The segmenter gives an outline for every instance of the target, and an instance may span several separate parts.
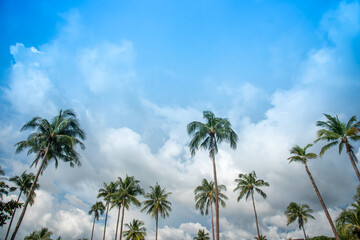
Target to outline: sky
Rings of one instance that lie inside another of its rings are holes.
[[[195,209],[193,191],[204,178],[212,180],[212,166],[207,151],[199,151],[192,158],[188,146],[191,138],[186,131],[187,124],[193,121],[203,121],[202,112],[209,109],[219,117],[228,118],[239,137],[236,150],[231,149],[226,143],[221,144],[216,159],[219,183],[227,186],[227,207],[220,209],[221,240],[255,239],[256,229],[251,201],[236,202],[235,179],[241,173],[249,173],[254,170],[259,178],[269,182],[270,186],[263,189],[268,199],[255,196],[260,232],[270,240],[303,237],[296,223],[287,226],[284,211],[290,202],[306,203],[313,209],[316,220],[309,220],[305,227],[308,236],[333,235],[303,166],[296,163],[288,164],[289,150],[295,145],[304,146],[316,140],[317,121],[325,120],[323,113],[337,115],[344,122],[354,115],[359,117],[360,87],[360,1],[286,1],[256,0],[234,1],[93,1],[2,0],[0,5],[0,120],[0,164],[8,177],[19,175],[25,170],[35,172],[34,168],[29,169],[34,157],[25,153],[15,154],[14,144],[25,139],[30,132],[19,132],[20,128],[35,116],[51,119],[62,109],[73,108],[87,136],[84,151],[80,150],[82,166],[73,168],[61,162],[56,170],[52,163],[40,178],[35,204],[28,209],[18,235],[19,239],[46,225],[54,234],[54,238],[60,235],[65,239],[90,238],[92,219],[88,212],[104,182],[116,181],[118,177],[135,176],[146,192],[157,182],[171,193],[172,211],[167,219],[160,219],[159,240],[177,239],[191,240],[200,228],[211,232],[211,219]],[[357,179],[345,151],[341,155],[334,147],[322,157],[310,161],[309,166],[333,220],[344,209],[350,205],[357,186]],[[125,213],[125,224],[135,218],[144,221],[148,232],[147,239],[155,239],[155,220],[135,206]],[[107,229],[107,240],[114,237],[117,211],[113,209],[110,213]],[[101,239],[104,220],[104,215],[95,227],[95,239]],[[324,143],[319,142],[309,149],[318,154]],[[359,144],[354,142],[355,154],[360,157]],[[19,193],[15,192],[5,199],[15,199]],[[0,235],[4,235],[7,227],[0,228]]]

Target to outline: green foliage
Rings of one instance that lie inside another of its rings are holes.
[[[129,230],[124,231],[123,235],[125,238],[125,240],[144,240],[146,235],[146,229],[144,226],[144,222],[141,221],[136,219],[133,219],[131,223],[127,224],[126,222],[125,226]]]
[[[218,153],[218,143],[221,143],[223,141],[230,143],[231,148],[235,149],[237,145],[238,136],[231,128],[231,123],[225,118],[221,118],[215,117],[214,113],[210,111],[203,111],[203,117],[206,121],[206,123],[202,123],[197,121],[190,122],[187,126],[187,130],[188,134],[194,136],[190,143],[190,151],[192,156],[194,156],[197,150],[201,148],[205,150],[209,150],[210,157],[213,157],[213,153]]]
[[[336,220],[336,225],[337,229],[342,235],[346,235],[350,237],[350,238],[359,239],[360,237],[360,201],[358,200],[353,203],[349,208],[342,211],[339,216]]]
[[[7,202],[0,201],[0,225],[1,227],[4,226],[11,217],[16,209],[21,208],[22,204],[23,203],[18,203],[18,202],[14,200],[11,200]]]
[[[213,180],[209,182],[205,179],[202,180],[202,185],[200,185],[194,190],[195,198],[195,207],[196,209],[200,209],[201,214],[204,215],[208,215],[209,211],[209,207],[210,208],[212,204],[215,204],[215,188]],[[224,185],[218,185],[219,203],[225,208],[226,204],[224,200],[227,200],[228,198],[225,194],[221,193],[222,190],[226,191],[226,186]]]
[[[309,238],[309,240],[334,240],[336,239],[332,237],[322,236],[315,236],[317,237]]]
[[[308,153],[307,150],[309,147],[314,146],[311,144],[309,144],[302,148],[300,146],[296,145],[290,150],[290,153],[293,155],[288,158],[289,162],[289,163],[294,162],[299,162],[305,165],[307,164],[307,160],[309,159],[313,159],[317,158],[317,155],[314,153]]]
[[[163,190],[161,187],[157,182],[154,187],[150,186],[151,192],[145,194],[145,198],[148,199],[143,202],[144,206],[142,210],[140,211],[144,211],[148,209],[147,214],[151,214],[151,216],[157,218],[158,214],[159,215],[164,218],[168,216],[169,216],[169,212],[172,210],[171,207],[171,202],[167,200],[167,199],[171,193],[172,192],[165,192],[165,187]]]
[[[38,231],[34,231],[29,235],[24,238],[24,240],[53,240],[50,238],[53,233],[46,228],[47,227],[43,227]]]
[[[85,133],[80,127],[75,114],[72,110],[68,109],[63,111],[61,110],[58,116],[54,117],[50,122],[47,120],[40,117],[35,117],[23,126],[20,131],[29,130],[27,129],[34,130],[27,138],[27,140],[21,141],[16,144],[16,154],[26,149],[28,149],[27,155],[36,154],[36,157],[31,166],[35,165],[35,167],[42,158],[41,163],[34,180],[33,181],[34,183],[29,191],[29,194],[24,204],[23,209],[13,233],[11,240],[15,239],[16,235],[26,211],[29,202],[34,190],[34,184],[36,184],[39,176],[44,171],[51,161],[55,161],[55,168],[57,168],[59,160],[61,160],[66,163],[69,163],[72,168],[76,165],[81,166],[80,157],[75,148],[79,145],[83,150],[86,146],[80,141],[85,139]]]
[[[256,240],[267,240],[267,237],[263,235],[260,235],[260,239],[259,237],[255,237]]]
[[[192,239],[197,240],[210,240],[209,233],[205,233],[205,230],[203,230],[199,229],[198,232],[197,236]]]
[[[347,123],[341,122],[337,115],[334,117],[328,114],[324,114],[328,121],[318,121],[316,125],[323,128],[318,131],[318,138],[315,142],[323,140],[330,142],[322,148],[320,152],[320,157],[330,148],[335,145],[339,145],[339,155],[342,151],[344,145],[347,145],[347,152],[352,155],[353,158],[356,159],[356,156],[353,151],[353,146],[349,145],[349,140],[356,141],[360,141],[360,121],[356,121],[356,116],[352,116]]]
[[[80,127],[75,114],[72,110],[68,109],[63,111],[61,110],[58,116],[54,117],[50,122],[47,120],[40,117],[35,117],[23,126],[20,131],[22,131],[30,129],[35,131],[28,136],[27,140],[18,142],[16,145],[16,154],[27,148],[29,149],[27,153],[28,155],[34,153],[36,154],[36,158],[31,166],[37,165],[41,157],[44,161],[43,171],[53,159],[55,163],[55,168],[57,168],[59,159],[67,163],[72,167],[76,165],[82,165],[79,159],[79,155],[75,150],[75,146],[79,145],[83,150],[86,146],[80,141],[85,139],[85,133]]]
[[[19,196],[23,193],[26,195],[24,196],[29,196],[29,192],[35,178],[35,177],[33,173],[26,173],[26,171],[25,171],[19,176],[15,176],[10,178],[9,181],[13,182],[17,187],[20,191]],[[36,196],[36,194],[37,193],[33,192],[30,199],[30,205],[32,205]],[[40,187],[38,183],[35,183],[33,188],[35,189],[33,190],[39,189],[39,187]]]
[[[3,196],[5,195],[7,196],[10,192],[14,190],[15,189],[10,188],[3,180],[7,179],[3,177],[1,177],[0,186],[0,200],[1,198],[0,205],[0,227],[4,226],[11,217],[16,210],[16,209],[21,208],[22,204],[23,203],[18,203],[17,201],[13,200],[6,202],[3,201]],[[5,174],[1,167],[0,168],[0,175],[4,175]]]
[[[253,194],[254,190],[258,193],[265,199],[267,198],[266,194],[259,188],[265,186],[269,186],[269,183],[261,179],[257,179],[257,177],[255,171],[250,172],[252,173],[246,174],[239,174],[237,179],[234,180],[237,184],[236,189],[235,187],[234,192],[238,190],[240,190],[239,197],[238,195],[237,201],[240,201],[245,195],[245,199],[247,200],[249,196]]]
[[[97,202],[93,205],[92,206],[88,213],[90,215],[94,214],[94,218],[98,221],[101,214],[102,215],[104,213],[105,207],[101,201],[99,202]]]
[[[303,226],[308,220],[308,218],[316,219],[310,214],[314,211],[306,204],[298,204],[294,202],[291,202],[287,208],[284,213],[287,219],[287,225],[288,225],[298,220],[298,226],[300,230]]]
[[[128,177],[130,176],[126,175],[125,180],[118,176],[117,187],[118,185],[118,190],[114,193],[112,194],[112,198],[113,206],[115,203],[115,205],[120,203],[122,207],[129,209],[130,205],[133,204],[137,206],[141,206],[141,203],[137,198],[138,195],[142,195],[144,194],[144,190],[140,187],[140,181],[136,180],[134,176]]]

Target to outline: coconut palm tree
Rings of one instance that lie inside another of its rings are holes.
[[[114,197],[119,200],[120,200],[122,208],[122,214],[120,228],[120,235],[119,239],[121,240],[122,236],[123,227],[123,223],[125,211],[124,212],[125,208],[129,209],[130,205],[133,204],[137,206],[141,206],[141,202],[136,198],[138,195],[142,195],[144,194],[144,190],[140,187],[140,181],[136,180],[134,176],[129,177],[127,174],[124,180],[120,177],[118,177],[118,182],[117,182],[119,187],[117,192],[113,193]]]
[[[117,190],[117,184],[114,182],[110,182],[108,186],[105,182],[103,185],[104,187],[100,189],[99,188],[99,193],[97,197],[98,198],[102,197],[105,200],[106,204],[106,213],[104,227],[103,240],[105,240],[106,230],[108,213],[110,205],[111,199],[112,194],[116,192]]]
[[[97,202],[93,205],[88,213],[90,215],[94,214],[94,217],[92,229],[91,240],[93,240],[93,236],[95,223],[95,220],[99,221],[99,217],[104,213],[105,208],[104,204],[100,201],[101,202]]]
[[[289,162],[290,163],[295,162],[299,162],[303,164],[311,182],[317,195],[325,213],[333,232],[336,239],[337,240],[339,240],[339,238],[334,225],[332,221],[331,217],[328,211],[320,193],[314,180],[309,170],[307,163],[308,159],[314,159],[318,157],[315,153],[307,152],[307,149],[313,145],[309,144],[302,148],[297,145],[293,147],[289,152],[293,155],[288,158]]]
[[[303,230],[305,240],[307,239],[307,237],[305,231],[304,223],[306,223],[308,219],[309,218],[316,219],[310,214],[314,211],[306,204],[298,204],[294,202],[291,202],[287,208],[284,213],[287,219],[287,225],[291,224],[297,220],[298,222],[299,229]]]
[[[81,140],[85,139],[85,133],[80,127],[75,114],[72,110],[68,109],[63,111],[61,110],[58,116],[54,117],[50,122],[42,117],[35,117],[23,126],[20,131],[31,129],[35,130],[35,132],[31,133],[26,140],[19,142],[14,145],[17,147],[16,154],[28,148],[28,155],[34,153],[36,154],[36,158],[31,166],[38,164],[41,158],[41,162],[30,189],[20,216],[14,231],[10,240],[14,240],[34,191],[35,184],[37,183],[40,173],[42,173],[52,160],[55,162],[55,168],[57,168],[59,160],[61,160],[67,163],[72,167],[82,165],[79,159],[79,155],[76,150],[76,146],[79,145],[83,150],[85,147]]]
[[[187,126],[187,130],[188,134],[194,136],[189,144],[191,155],[194,156],[197,150],[201,148],[205,150],[209,150],[209,155],[212,160],[214,181],[215,187],[215,202],[216,224],[216,239],[219,240],[220,239],[219,228],[219,209],[218,188],[215,159],[215,155],[218,151],[218,144],[224,141],[230,143],[230,148],[236,149],[236,145],[238,138],[237,134],[232,130],[230,122],[225,118],[221,118],[215,117],[214,113],[210,111],[203,111],[203,117],[206,121],[206,123],[202,123],[197,121],[190,122]]]
[[[171,192],[165,192],[165,187],[163,190],[157,182],[154,187],[150,186],[151,192],[145,194],[145,198],[148,199],[143,202],[144,206],[144,208],[140,211],[144,211],[147,210],[147,214],[151,214],[151,216],[155,218],[156,222],[156,240],[157,240],[158,232],[158,219],[159,215],[164,218],[168,216],[169,216],[169,212],[172,210],[171,207],[171,202],[167,200]]]
[[[115,237],[114,239],[116,240],[117,238],[119,222],[120,218],[122,199],[120,194],[114,194],[116,193],[112,194],[111,195],[111,205],[110,209],[115,208],[113,207],[118,207],[117,223],[116,224]],[[118,184],[117,182],[116,184]]]
[[[202,185],[200,185],[194,190],[195,198],[195,207],[196,209],[200,209],[201,214],[204,215],[208,215],[209,211],[209,206],[210,208],[211,215],[212,231],[212,236],[214,240],[215,238],[214,230],[213,215],[213,203],[215,203],[215,191],[214,182],[212,181],[209,182],[205,179],[202,180]],[[219,197],[219,201],[222,207],[226,206],[225,200],[229,199],[228,198],[225,194],[221,193],[221,189],[222,190],[226,191],[226,186],[224,185],[219,185],[218,188]]]
[[[255,239],[260,240],[267,240],[267,237],[263,235],[260,235],[260,237],[255,237]]]
[[[355,239],[360,239],[360,202],[358,199],[355,203],[351,204],[351,207],[347,209],[342,211],[340,215],[336,220],[336,222],[337,228],[339,232],[344,234],[346,233]]]
[[[257,179],[257,177],[255,171],[250,172],[252,173],[246,174],[239,174],[237,179],[234,180],[237,184],[236,189],[235,187],[234,192],[238,190],[240,191],[239,195],[237,199],[238,202],[245,196],[246,201],[250,195],[252,199],[252,200],[255,217],[257,231],[258,239],[260,239],[260,235],[259,230],[257,216],[255,205],[254,196],[254,190],[258,193],[265,199],[267,198],[266,194],[259,188],[265,186],[269,186],[269,183],[261,179]]]
[[[199,228],[197,236],[192,239],[197,240],[210,240],[209,233],[205,233],[205,230],[200,230]]]
[[[357,121],[355,116],[352,116],[346,124],[340,121],[337,115],[333,117],[327,114],[324,114],[328,121],[318,121],[316,125],[323,128],[317,131],[318,139],[314,141],[317,142],[321,140],[325,140],[329,143],[322,147],[320,154],[321,157],[327,150],[336,145],[340,146],[339,147],[339,153],[340,155],[344,146],[345,146],[348,155],[351,163],[357,176],[360,182],[360,174],[358,169],[356,165],[357,158],[353,150],[353,146],[351,145],[349,141],[360,141],[360,121]]]
[[[49,228],[43,227],[38,231],[33,231],[30,235],[25,237],[24,240],[52,240],[51,238],[52,232],[47,229]]]
[[[31,173],[27,174],[25,170],[20,176],[15,176],[10,178],[9,181],[13,182],[19,189],[20,191],[19,195],[17,199],[17,203],[19,203],[22,193],[24,193],[27,197],[29,194],[29,192],[32,185],[35,177],[33,173]],[[34,191],[29,201],[30,206],[32,206],[34,202],[34,200],[36,196],[35,190],[40,188],[38,183],[37,182],[34,186]],[[14,209],[14,211],[12,215],[5,238],[5,240],[7,239],[11,228],[12,224],[16,211],[16,209]]]
[[[127,224],[126,222],[125,227],[129,228],[127,229],[129,230],[124,231],[123,235],[125,238],[125,240],[144,240],[146,235],[146,229],[144,226],[144,222],[141,221],[136,219],[133,219],[131,223]]]

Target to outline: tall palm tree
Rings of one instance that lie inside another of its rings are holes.
[[[309,144],[302,148],[297,145],[293,147],[289,152],[293,155],[288,158],[289,162],[289,163],[294,162],[299,162],[303,164],[312,184],[321,204],[334,234],[336,240],[339,240],[339,238],[334,225],[331,218],[330,214],[329,214],[325,204],[318,189],[316,184],[309,170],[307,163],[308,159],[314,159],[318,156],[314,153],[309,152],[308,154],[307,149],[313,145]]]
[[[171,207],[171,202],[167,200],[167,199],[171,193],[172,192],[165,192],[165,187],[163,190],[157,182],[154,187],[150,186],[151,192],[145,194],[145,198],[148,199],[143,202],[144,206],[144,208],[140,211],[143,211],[147,210],[147,214],[151,214],[151,216],[155,218],[156,222],[156,240],[157,240],[158,232],[158,219],[159,215],[164,218],[170,214],[168,213],[172,210]]]
[[[98,198],[102,197],[105,200],[106,204],[106,213],[104,227],[103,240],[105,240],[106,230],[108,213],[110,205],[111,199],[112,194],[116,192],[117,190],[117,184],[114,182],[110,182],[108,186],[105,182],[103,185],[104,187],[100,189],[99,188],[99,193],[97,197]]]
[[[201,214],[204,215],[208,215],[209,209],[210,206],[211,217],[212,229],[212,236],[214,240],[215,238],[214,230],[213,215],[213,203],[215,203],[215,191],[214,182],[212,181],[208,182],[206,179],[202,179],[202,184],[195,188],[194,192],[195,196],[195,207],[196,209],[200,209]],[[221,193],[221,189],[222,190],[226,191],[226,186],[224,185],[219,185],[218,188],[219,197],[219,201],[222,207],[226,206],[225,200],[229,199],[228,198],[225,194]]]
[[[255,205],[254,196],[254,190],[258,193],[265,199],[267,198],[266,194],[259,188],[265,186],[269,186],[269,183],[261,179],[257,179],[257,177],[255,171],[250,172],[252,173],[246,174],[239,174],[237,179],[234,180],[237,184],[236,189],[235,187],[234,192],[238,190],[240,191],[239,195],[237,199],[238,202],[245,196],[246,201],[250,195],[252,199],[252,200],[255,217],[257,231],[258,239],[260,239],[260,235],[259,230],[257,216]]]
[[[13,182],[19,189],[20,191],[19,195],[17,199],[17,203],[19,203],[22,193],[24,193],[27,197],[29,194],[29,192],[32,185],[35,177],[33,173],[31,173],[27,174],[25,170],[20,176],[15,176],[10,178],[9,181]],[[12,224],[16,211],[14,208],[14,212],[12,214],[11,218],[6,235],[5,240],[7,239],[11,228]],[[29,201],[31,207],[33,205],[36,195],[35,191],[33,193]],[[34,191],[37,189],[39,188],[39,184],[37,182],[34,186]]]
[[[118,231],[119,225],[120,216],[122,203],[122,198],[120,194],[115,194],[118,190],[113,194],[111,194],[111,205],[110,209],[115,208],[113,207],[118,207],[117,223],[116,224],[115,237],[114,239],[116,240],[117,238]],[[119,184],[117,183],[116,183],[117,185]]]
[[[35,130],[35,132],[31,133],[26,140],[17,143],[15,146],[17,146],[16,153],[20,152],[29,147],[28,154],[36,153],[36,157],[32,165],[36,166],[41,158],[41,163],[27,197],[22,211],[14,231],[10,240],[14,240],[21,223],[34,190],[35,184],[37,183],[40,173],[42,173],[51,161],[54,160],[55,164],[55,168],[57,168],[59,159],[67,163],[72,167],[81,165],[78,154],[75,149],[78,144],[83,150],[85,147],[81,140],[85,139],[85,133],[80,127],[75,114],[72,110],[68,109],[63,111],[61,110],[58,116],[54,117],[50,122],[42,117],[35,117],[23,126],[20,131],[31,129]]]
[[[52,240],[51,237],[52,233],[53,234],[48,228],[44,227],[43,227],[38,231],[34,231],[29,235],[24,238],[24,240]]]
[[[205,233],[205,230],[200,230],[199,228],[197,236],[192,239],[197,240],[210,240],[209,233]]]
[[[308,219],[309,218],[316,219],[310,214],[314,211],[306,204],[298,204],[294,202],[291,202],[287,208],[284,213],[287,219],[287,225],[288,225],[298,220],[298,223],[299,229],[302,229],[304,234],[304,239],[306,240],[307,238],[305,231],[304,223],[306,223]]]
[[[216,223],[216,239],[220,240],[219,227],[219,209],[218,188],[215,159],[215,155],[218,151],[218,144],[224,141],[230,143],[230,148],[236,149],[236,145],[238,138],[237,134],[233,131],[231,127],[231,123],[225,118],[221,118],[215,117],[214,113],[210,111],[203,111],[203,117],[206,121],[206,123],[202,123],[197,121],[190,122],[187,126],[187,130],[188,134],[194,136],[189,144],[191,155],[194,156],[197,150],[201,148],[205,150],[209,150],[209,155],[212,160],[214,181],[215,187],[215,201]]]
[[[345,146],[348,155],[351,163],[357,176],[360,182],[360,174],[358,169],[356,165],[357,158],[353,150],[353,146],[348,141],[360,141],[360,121],[357,121],[355,116],[352,116],[346,124],[340,121],[337,115],[333,117],[327,114],[324,114],[328,121],[318,121],[316,125],[323,128],[318,131],[318,139],[314,141],[317,142],[321,140],[325,140],[329,143],[322,147],[320,154],[321,157],[327,150],[336,145],[340,146],[339,147],[339,153],[340,155],[344,146]]]
[[[122,210],[122,214],[120,228],[120,235],[119,239],[121,240],[122,236],[123,227],[123,223],[125,211],[124,212],[125,208],[129,209],[130,205],[133,204],[137,206],[141,206],[141,202],[136,198],[138,195],[142,195],[144,194],[144,190],[140,187],[140,181],[136,180],[134,176],[129,177],[127,174],[124,180],[120,177],[118,177],[118,187],[119,185],[118,191],[114,193],[115,197],[116,198],[121,201]]]
[[[94,217],[92,229],[91,240],[93,240],[93,235],[94,231],[95,221],[96,219],[98,222],[100,215],[102,215],[104,212],[105,208],[104,204],[100,201],[101,202],[97,202],[93,205],[88,213],[90,215],[94,214]]]
[[[146,229],[144,226],[144,222],[141,221],[136,219],[133,219],[131,223],[127,224],[126,222],[125,227],[129,228],[127,229],[129,230],[124,231],[123,235],[125,238],[125,240],[144,240],[146,235]]]
[[[360,239],[360,202],[358,199],[356,202],[352,204],[350,208],[347,209],[342,211],[340,215],[336,220],[337,228],[341,233],[347,233],[355,239]]]

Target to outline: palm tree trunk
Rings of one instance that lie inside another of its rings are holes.
[[[350,161],[354,169],[359,181],[360,181],[360,174],[355,162],[353,150],[352,152],[351,147],[349,143],[347,142],[345,142],[346,147],[348,155],[349,155]]]
[[[105,240],[106,228],[107,223],[107,219],[109,207],[109,199],[107,202],[107,207],[105,220],[104,227],[103,240]]]
[[[214,141],[214,137],[215,136],[211,135],[212,157],[213,171],[214,178],[215,192],[215,204],[216,222],[216,239],[219,240],[220,240],[219,231],[219,211],[218,194],[218,188],[216,171],[215,158],[215,152]]]
[[[119,240],[123,239],[122,238],[123,224],[124,217],[124,213],[125,207],[124,207],[122,209],[122,215],[120,229],[120,233]],[[124,203],[123,205],[124,206]]]
[[[91,240],[93,240],[93,236],[95,223],[95,217],[94,215],[93,225],[92,229]]]
[[[11,218],[11,221],[10,221],[8,229],[6,235],[5,240],[7,240],[12,224],[16,211],[16,208],[15,208]],[[20,198],[22,194],[22,192],[21,190],[17,200],[17,203],[19,203]]]
[[[255,205],[253,194],[253,190],[251,190],[251,194],[253,205],[254,212],[255,216],[256,225],[258,238],[260,240],[260,235],[259,231],[258,222],[256,210]]]
[[[336,229],[332,221],[330,214],[329,214],[325,204],[322,198],[314,180],[310,172],[306,163],[305,164],[305,168],[308,175],[314,188],[317,195],[322,206],[326,216],[328,220],[333,232],[336,239],[337,240],[339,240],[338,233],[337,235]]]
[[[29,193],[24,204],[24,206],[18,221],[11,238],[11,240],[15,240],[15,239],[17,232],[19,229],[24,216],[28,205],[32,196],[34,189],[40,174],[45,164],[45,160],[47,156],[48,150],[50,146],[50,142],[49,142],[46,148],[46,150],[43,157],[42,158],[42,162],[35,177],[33,182],[29,191]],[[39,155],[38,157],[40,157]]]
[[[307,237],[305,231],[304,224],[301,224],[303,231],[304,235],[304,239],[307,240]]]
[[[211,209],[211,217],[212,231],[212,236],[213,238],[211,239],[215,240],[214,228],[213,213],[213,208],[212,203],[211,201],[210,205]],[[211,200],[212,201],[212,198]]]
[[[157,240],[158,234],[158,214],[157,212],[155,217],[156,221],[156,239],[154,240]]]
[[[118,228],[120,215],[121,205],[119,205],[119,208],[117,220],[116,231],[115,236],[115,240],[117,239]]]

